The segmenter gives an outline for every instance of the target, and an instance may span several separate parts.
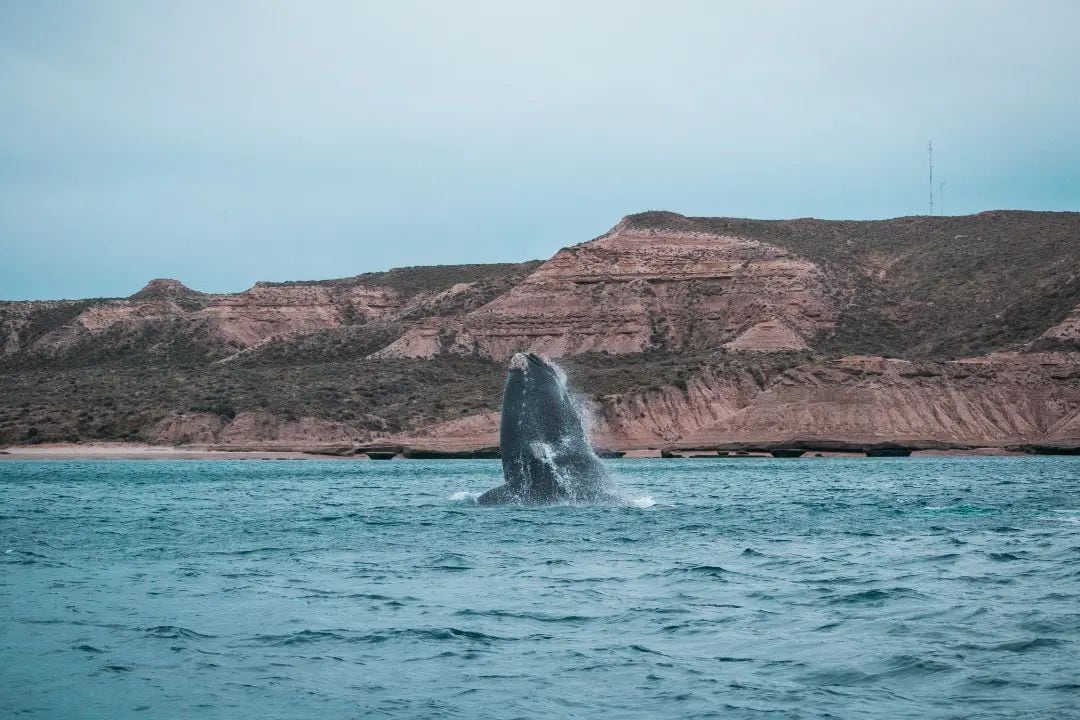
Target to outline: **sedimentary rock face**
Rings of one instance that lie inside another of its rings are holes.
[[[426,357],[442,352],[475,353],[502,360],[519,351],[539,352],[553,358],[589,351],[629,353],[653,347],[671,349],[720,346],[726,343],[737,349],[766,350],[805,349],[811,336],[833,324],[836,312],[824,289],[824,275],[816,265],[783,249],[756,240],[690,231],[641,229],[621,223],[605,236],[575,247],[563,249],[513,290],[467,315],[448,332],[446,325],[416,326],[378,355],[385,357]]]

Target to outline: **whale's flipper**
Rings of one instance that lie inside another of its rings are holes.
[[[515,502],[515,497],[508,485],[504,484],[491,489],[478,496],[476,503],[484,506],[510,504]]]

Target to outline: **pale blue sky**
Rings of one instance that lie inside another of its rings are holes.
[[[762,217],[880,218],[927,212],[926,142],[932,137],[948,214],[1003,208],[1080,210],[1080,4],[1074,0],[889,2],[552,1],[206,2],[0,0],[0,299],[127,296],[152,277],[175,277],[202,291],[239,291],[259,280],[317,279],[416,264],[511,261],[549,257],[557,248],[592,238],[631,212],[663,208],[687,214]]]

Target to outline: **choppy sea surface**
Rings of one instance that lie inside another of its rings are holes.
[[[1080,458],[920,458],[916,459],[611,460],[614,475],[631,496],[653,498],[629,507],[479,508],[472,496],[502,482],[498,461],[0,461],[0,717],[161,718],[538,718],[1057,718],[1080,717]]]

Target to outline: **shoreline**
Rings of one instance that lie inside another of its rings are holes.
[[[353,460],[357,461],[403,459],[497,459],[498,455],[487,449],[473,454],[467,451],[442,453],[438,451],[396,452],[388,448],[371,449],[369,454],[362,448],[344,448],[340,446],[322,446],[278,448],[250,446],[227,448],[219,446],[168,446],[137,443],[102,442],[84,444],[76,443],[9,446],[0,449],[0,460],[302,460]],[[645,449],[638,448],[625,451],[600,451],[602,458],[659,459],[731,460],[776,457],[768,451],[678,450],[655,448]],[[1045,454],[1073,454],[1069,453],[1046,452],[987,446],[989,447],[912,449],[908,452],[887,456],[896,457],[1033,457]],[[868,453],[857,451],[808,449],[795,459],[856,458],[868,457]]]
[[[179,460],[184,459],[196,460],[279,459],[333,459],[333,456],[313,454],[297,450],[260,450],[248,449],[228,450],[197,447],[164,446],[118,443],[102,443],[98,444],[72,444],[29,446],[11,446],[0,449],[0,460],[74,460],[107,459]]]

